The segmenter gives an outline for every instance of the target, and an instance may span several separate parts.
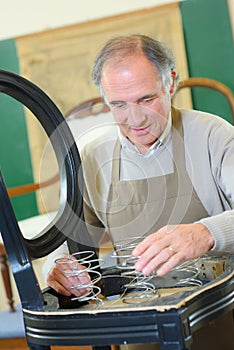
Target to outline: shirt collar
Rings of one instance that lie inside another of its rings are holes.
[[[145,155],[145,156],[149,154],[154,150],[160,147],[165,141],[171,130],[171,126],[172,122],[171,112],[170,111],[167,124],[163,132],[160,136],[151,146]],[[131,143],[121,132],[119,126],[118,129],[118,133],[120,141],[122,148],[127,150],[128,151],[140,154],[136,146]]]

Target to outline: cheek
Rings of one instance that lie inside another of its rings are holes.
[[[126,117],[122,115],[121,116],[117,115],[119,116],[114,115],[115,122],[116,122],[122,134],[122,135],[127,136],[129,132],[129,126],[127,120],[127,118]]]
[[[156,99],[152,107],[156,110],[154,111],[163,112],[168,111],[169,108],[170,110],[171,104],[171,98],[170,94],[165,93],[163,94],[162,94],[160,98]]]
[[[120,123],[118,124],[120,131],[121,129],[121,132],[125,137],[128,133],[129,128],[127,124]]]
[[[128,120],[127,115],[123,114],[125,113],[119,114],[117,114],[113,113],[115,121],[117,124],[117,125],[121,126],[126,127],[127,121]]]
[[[168,93],[168,96],[167,94],[162,102],[162,107],[160,107],[164,110],[165,114],[169,113],[169,112],[171,109],[171,97]]]

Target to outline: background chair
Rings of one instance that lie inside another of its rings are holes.
[[[232,124],[234,124],[234,97],[233,93],[229,87],[222,83],[216,80],[202,77],[192,77],[185,80],[179,82],[176,94],[179,93],[182,89],[187,88],[191,89],[196,88],[207,88],[211,90],[216,91],[223,95],[230,108],[232,120]]]
[[[3,243],[0,243],[0,265],[3,283],[4,283],[6,297],[7,297],[9,308],[4,311],[0,312],[0,348],[4,350],[13,350],[16,348],[20,349],[21,347],[26,349],[27,345],[25,337],[25,333],[23,319],[22,309],[20,304],[15,305],[14,303],[12,287],[8,262],[6,251]]]
[[[0,263],[1,273],[5,289],[5,291],[8,301],[10,311],[13,312],[15,311],[14,304],[12,288],[11,284],[9,268],[8,264],[6,251],[4,246],[3,243],[0,243]]]

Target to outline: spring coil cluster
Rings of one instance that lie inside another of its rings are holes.
[[[71,300],[77,300],[81,302],[91,301],[95,301],[97,303],[101,302],[101,299],[97,296],[99,296],[101,292],[101,288],[99,286],[95,285],[101,280],[102,276],[99,270],[103,259],[92,259],[95,253],[92,251],[84,251],[68,256],[68,257],[56,260],[55,263],[61,265],[63,274],[69,279],[72,284],[71,289],[77,290],[81,292],[81,295],[79,296],[72,297]]]
[[[127,284],[125,284],[125,291],[122,296],[123,303],[140,303],[143,298],[154,298],[159,295],[158,288],[162,287],[160,278],[157,277],[156,271],[153,272],[148,276],[143,275],[140,271],[136,271],[134,267],[137,258],[133,257],[131,253],[134,248],[142,241],[142,237],[132,237],[134,238],[122,240],[116,243],[115,244],[115,250],[111,256],[116,259],[116,266],[122,271],[122,275],[132,277],[131,281]],[[202,286],[203,282],[198,277],[200,270],[196,263],[198,259],[193,259],[193,260],[184,262],[174,268],[168,275],[181,276],[173,281],[170,287],[191,286]],[[128,292],[135,290],[138,292],[129,294]]]
[[[133,237],[133,238],[120,241],[115,244],[115,250],[110,257],[114,259],[113,264],[121,271],[121,275],[130,281],[124,284],[124,291],[117,297],[125,303],[142,303],[143,299],[149,300],[153,298],[159,297],[158,289],[163,287],[155,271],[148,276],[143,275],[140,271],[136,271],[134,267],[137,258],[132,256],[132,251],[142,239],[142,237]],[[116,277],[112,275],[102,276],[100,269],[103,259],[93,259],[94,252],[90,251],[83,251],[67,257],[68,258],[57,259],[56,263],[61,265],[63,274],[69,279],[72,284],[71,288],[80,291],[82,295],[73,297],[72,300],[77,300],[81,302],[88,301],[93,301],[100,304],[104,301],[100,298],[101,288],[96,284],[103,278]],[[190,286],[202,286],[203,282],[198,277],[200,270],[196,264],[197,259],[180,264],[171,271],[173,275],[171,287]]]
[[[132,237],[134,238],[122,240],[115,243],[115,250],[112,254],[112,258],[116,259],[116,267],[122,271],[122,275],[129,278],[130,282],[125,284],[125,289],[120,297],[124,303],[141,303],[143,299],[147,298],[148,300],[154,298],[159,295],[155,285],[151,282],[152,276],[145,276],[140,272],[135,270],[134,265],[137,260],[138,259],[132,256],[132,251],[142,239],[142,237]],[[128,293],[132,291],[134,293]]]

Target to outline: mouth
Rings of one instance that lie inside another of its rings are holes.
[[[148,133],[149,132],[148,129],[149,131],[149,126],[144,127],[138,128],[131,127],[131,131],[136,134],[139,135],[144,135]]]

